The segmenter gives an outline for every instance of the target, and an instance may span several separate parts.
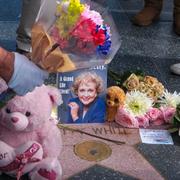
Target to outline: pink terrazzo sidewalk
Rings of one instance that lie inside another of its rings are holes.
[[[108,125],[110,124],[86,124],[82,125],[68,125],[68,127],[77,128],[86,132],[103,137],[110,139],[126,142],[122,145],[118,145],[112,142],[100,139],[86,135],[82,133],[74,132],[68,130],[62,129],[61,130],[64,144],[60,159],[62,165],[63,171],[63,179],[67,179],[72,176],[96,164],[106,167],[130,176],[134,177],[138,179],[153,180],[157,180],[164,179],[144,157],[136,150],[135,145],[141,143],[138,129],[131,129],[121,128],[114,124]],[[75,154],[74,150],[74,146],[78,144],[89,140],[93,140],[102,142],[109,146],[112,151],[111,155],[105,159],[98,161],[89,161],[81,158]]]

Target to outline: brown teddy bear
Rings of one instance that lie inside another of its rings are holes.
[[[125,95],[124,90],[117,86],[112,86],[108,88],[107,91],[106,103],[107,105],[107,115],[106,117],[107,121],[111,122],[114,121],[114,118],[117,112],[117,109],[124,104],[125,99]]]

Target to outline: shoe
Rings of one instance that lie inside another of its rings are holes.
[[[164,0],[145,0],[145,4],[143,9],[140,12],[136,14],[132,20],[132,23],[139,26],[148,26],[154,22],[154,21],[158,20],[162,9],[163,1]]]
[[[177,35],[180,36],[180,0],[174,0],[174,11],[173,15],[174,19],[174,30]]]
[[[180,75],[180,63],[176,63],[178,64],[173,64],[170,68],[171,72],[177,75]]]

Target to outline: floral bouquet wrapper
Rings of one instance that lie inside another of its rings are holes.
[[[121,42],[119,34],[115,24],[112,17],[109,13],[107,9],[103,7],[97,2],[90,1],[70,0],[42,0],[41,7],[35,23],[32,29],[32,60],[41,67],[46,70],[50,72],[65,72],[77,69],[92,67],[94,66],[107,64],[111,61],[118,50],[120,46]]]

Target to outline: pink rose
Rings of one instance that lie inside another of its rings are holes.
[[[139,128],[139,124],[135,117],[133,116],[124,109],[125,108],[120,107],[117,111],[115,118],[115,121],[119,124],[124,127],[133,128]]]
[[[172,123],[172,120],[176,112],[176,109],[172,107],[161,107],[160,109],[162,113],[164,120],[166,123]]]
[[[156,108],[151,108],[148,112],[147,114],[149,118],[150,124],[153,125],[158,125],[156,126],[161,125],[165,123],[163,114],[162,113],[160,109]]]
[[[148,112],[147,114],[149,118],[149,121],[152,122],[156,121],[158,118],[159,120],[159,118],[161,115],[161,111],[157,108],[151,108]]]
[[[143,115],[145,116],[140,116],[136,117],[136,119],[138,122],[140,127],[144,127],[145,128],[149,126],[149,120],[147,115]]]
[[[164,118],[162,113],[161,113],[158,118],[154,121],[151,122],[152,125],[156,125],[157,126],[161,125],[165,123]]]

